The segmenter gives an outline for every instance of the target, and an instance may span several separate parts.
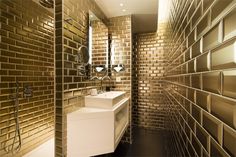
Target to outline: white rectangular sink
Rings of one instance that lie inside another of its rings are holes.
[[[109,91],[111,92],[107,92],[94,96],[88,95],[90,96],[85,96],[85,106],[88,107],[104,108],[106,108],[104,109],[111,108],[119,102],[124,98],[126,92],[120,91]]]

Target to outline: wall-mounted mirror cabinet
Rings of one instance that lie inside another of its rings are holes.
[[[108,28],[93,12],[89,11],[89,53],[91,57],[89,59],[89,63],[91,66],[91,70],[90,72],[91,76],[96,76],[101,77],[107,74],[109,65],[110,63],[108,55]]]

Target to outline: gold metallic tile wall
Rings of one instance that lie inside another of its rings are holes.
[[[55,17],[56,25],[56,36],[55,40],[56,44],[56,63],[56,100],[55,102],[56,106],[56,110],[55,142],[56,147],[55,152],[56,156],[66,156],[67,150],[67,143],[66,145],[67,138],[66,127],[67,129],[66,118],[66,114],[74,111],[78,109],[84,105],[84,96],[88,94],[89,90],[92,88],[98,88],[99,82],[93,82],[89,81],[87,77],[80,75],[76,65],[78,63],[82,60],[76,60],[78,50],[81,45],[88,46],[88,14],[90,10],[99,18],[106,22],[106,17],[93,0],[58,0],[54,2],[56,3],[55,8],[56,13]]]
[[[222,156],[227,157],[236,155],[236,138],[236,109],[235,70],[236,66],[235,62],[236,46],[236,25],[235,21],[236,13],[236,1],[232,0],[185,0],[187,1],[178,0],[173,2],[171,9],[171,17],[168,22],[171,33],[169,37],[170,41],[170,49],[164,53],[167,60],[166,69],[164,75],[164,93],[169,101],[165,102],[170,105],[173,110],[169,110],[170,120],[177,122],[171,128],[183,136],[174,136],[175,140],[180,156]]]
[[[0,3],[0,42],[0,122],[0,156],[3,157],[11,157],[9,156],[20,157],[32,150],[53,136],[54,126],[54,45],[54,21],[53,14],[37,4],[30,0],[1,0]],[[14,101],[10,97],[15,94],[16,90],[15,81],[19,81],[20,90],[19,91],[19,122],[22,141],[21,151],[16,154],[8,153],[3,150],[11,148],[15,132],[15,125],[13,109]],[[33,96],[29,98],[25,98],[23,94],[24,86],[28,85],[32,86],[33,92]]]
[[[54,136],[55,140],[55,156],[62,156],[62,152],[64,151],[62,146],[63,146],[64,141],[62,139],[63,135],[63,127],[64,129],[63,120],[63,89],[64,91],[63,82],[63,59],[64,61],[63,52],[63,30],[62,26],[63,22],[62,19],[63,11],[62,13],[63,2],[62,0],[58,0],[55,4],[55,102],[55,132]]]
[[[167,38],[166,25],[162,24],[164,25],[159,25],[158,32],[154,33],[135,34],[133,41],[133,88],[133,109],[132,113],[133,119],[133,125],[153,129],[162,129],[167,128],[166,124],[167,108],[164,102],[163,88],[162,81],[166,63],[164,57],[164,53],[167,46]]]

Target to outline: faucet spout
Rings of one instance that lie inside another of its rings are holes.
[[[107,79],[110,80],[111,80],[110,76],[106,75],[102,77],[101,80],[101,88],[102,92],[104,92],[103,87],[103,80]]]
[[[98,80],[100,79],[96,76],[94,76],[89,80]]]

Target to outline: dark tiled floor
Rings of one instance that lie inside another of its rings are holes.
[[[154,131],[141,128],[136,128],[136,126],[133,130],[133,136],[134,134],[133,140],[133,144],[121,143],[118,146],[115,152],[113,153],[100,156],[98,157],[167,157],[167,151],[171,151],[169,150],[168,149],[168,142],[169,134],[171,134],[167,131],[157,130]]]

